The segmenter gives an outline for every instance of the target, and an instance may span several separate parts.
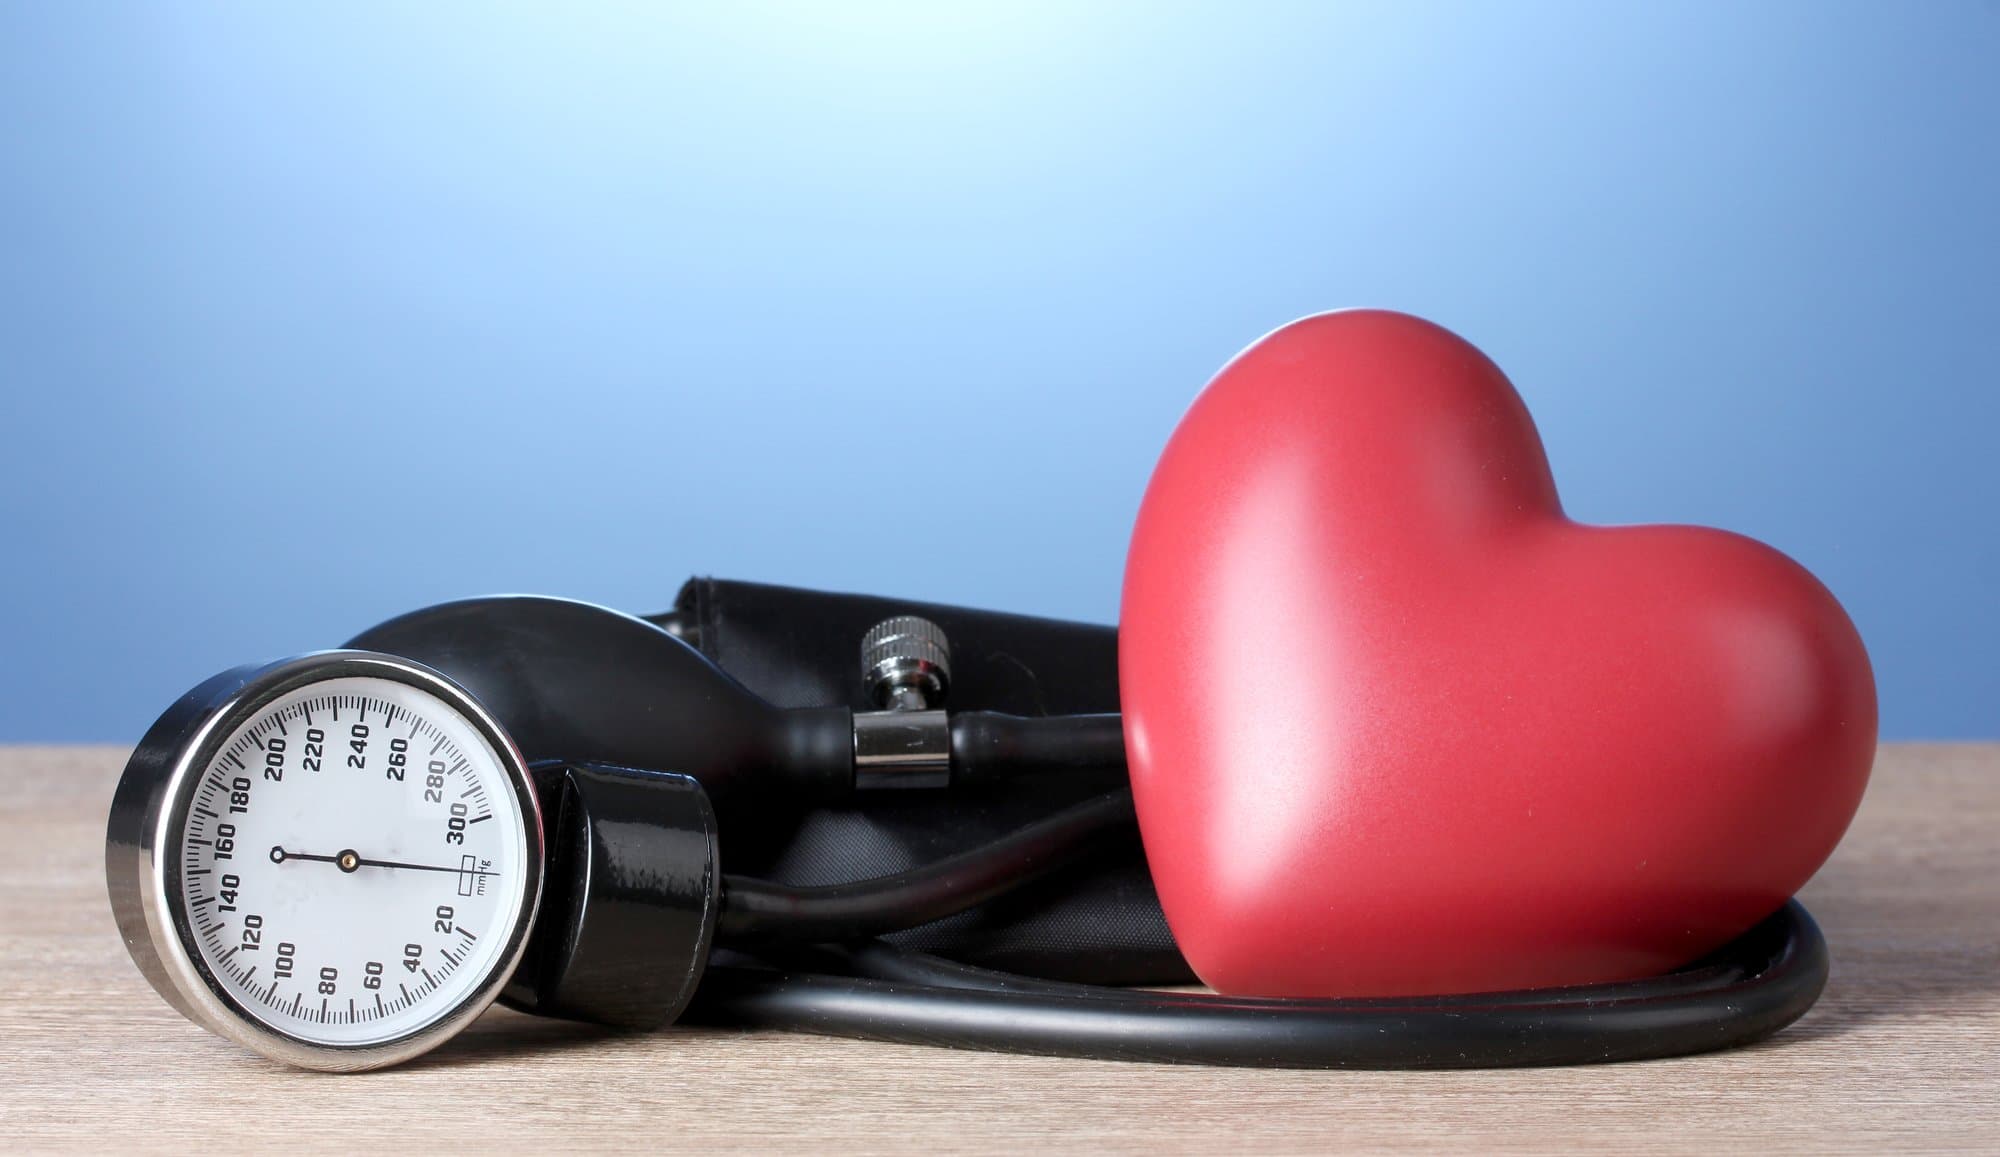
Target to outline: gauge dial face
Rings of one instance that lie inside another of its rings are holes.
[[[342,676],[302,685],[264,704],[223,738],[190,790],[166,889],[179,906],[182,937],[217,989],[244,1013],[288,1036],[320,1046],[366,1046],[405,1037],[453,1013],[480,991],[505,960],[527,900],[529,835],[506,762],[474,724],[429,690],[389,678]]]

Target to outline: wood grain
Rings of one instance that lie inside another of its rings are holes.
[[[951,1152],[1049,1148],[1115,1151],[1400,1149],[1864,1152],[1884,1148],[2000,1152],[2000,745],[1893,745],[1883,748],[1868,797],[1846,843],[1804,895],[1831,940],[1836,965],[1826,997],[1802,1022],[1768,1043],[1735,1053],[1643,1064],[1555,1070],[1417,1074],[1257,1071],[1054,1060],[814,1038],[675,1030],[631,1038],[499,1012],[423,1062],[383,1073],[338,1078],[290,1071],[251,1056],[181,1019],[151,991],[130,963],[112,928],[101,871],[103,825],[123,748],[0,748],[0,960],[10,997],[0,1007],[0,1149],[438,1152],[584,1148]]]

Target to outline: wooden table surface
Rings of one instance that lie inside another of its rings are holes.
[[[1865,804],[1840,852],[1803,894],[1833,946],[1834,975],[1821,1005],[1773,1041],[1734,1053],[1637,1064],[1549,1070],[1430,1073],[1264,1071],[1069,1061],[816,1038],[678,1030],[632,1038],[496,1011],[432,1056],[400,1069],[351,1077],[287,1071],[187,1023],[150,990],[120,947],[108,910],[101,866],[103,825],[123,748],[0,748],[0,977],[0,1149],[176,1150],[220,1155],[273,1149],[432,1152],[566,1148],[942,1151],[1022,1149],[1323,1151],[1362,1148],[1508,1150],[1601,1147],[1648,1151],[1873,1151],[1885,1146],[2000,1153],[2000,745],[1891,745],[1883,748]]]

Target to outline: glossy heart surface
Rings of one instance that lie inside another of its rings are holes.
[[[1202,980],[1225,993],[1302,996],[1423,995],[1630,979],[1674,969],[1715,949],[1774,910],[1824,863],[1858,807],[1874,755],[1877,704],[1863,643],[1839,604],[1809,572],[1771,547],[1726,531],[1688,526],[1595,527],[1565,518],[1535,426],[1507,378],[1471,344],[1428,322],[1387,311],[1347,311],[1308,318],[1269,335],[1227,365],[1188,411],[1159,461],[1140,508],[1124,579],[1119,671],[1130,768],[1149,863],[1175,939]]]

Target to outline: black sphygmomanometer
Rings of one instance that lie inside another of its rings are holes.
[[[361,633],[344,648],[217,675],[171,707],[133,754],[115,799],[106,854],[112,900],[128,949],[158,991],[197,1023],[270,1057],[316,1069],[355,1070],[399,1062],[444,1042],[496,999],[528,1012],[643,1030],[686,1021],[1096,1058],[1265,1066],[1418,1068],[1584,1063],[1682,1054],[1748,1043],[1790,1024],[1818,998],[1828,967],[1822,936],[1795,901],[1712,956],[1651,980],[1415,998],[1272,999],[1171,991],[1197,982],[1176,948],[1148,874],[1125,782],[1114,629],[943,606],[704,579],[689,582],[672,611],[642,619],[580,602],[530,597],[482,598],[422,609]]]

